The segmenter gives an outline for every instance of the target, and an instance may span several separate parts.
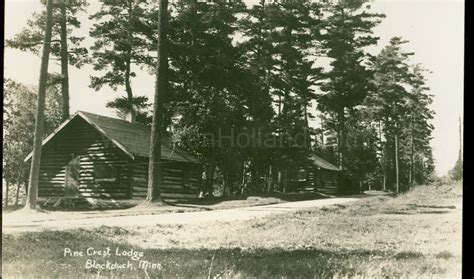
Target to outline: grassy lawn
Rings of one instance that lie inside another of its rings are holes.
[[[385,196],[366,199],[355,203],[276,215],[268,218],[229,223],[219,222],[203,225],[138,227],[131,230],[105,226],[92,230],[80,230],[2,235],[3,265],[4,278],[209,278],[283,278],[374,277],[424,277],[459,278],[461,266],[461,230],[462,190],[460,185],[444,185],[440,186],[420,186],[405,194],[394,197]],[[115,269],[85,268],[87,260],[102,263],[132,263],[126,269]],[[143,252],[140,260],[135,261],[128,256],[114,255],[117,248],[121,251]],[[112,251],[111,255],[85,255],[89,246],[96,250],[106,250],[108,246]],[[84,252],[83,256],[64,256],[65,248]],[[156,264],[153,268],[144,269],[138,265],[141,259]]]

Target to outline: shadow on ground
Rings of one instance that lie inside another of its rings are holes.
[[[243,195],[228,197],[210,197],[185,200],[165,199],[165,205],[171,208],[167,211],[173,211],[174,206],[176,212],[180,212],[180,208],[184,210],[187,209],[193,209],[197,211],[207,211],[217,209],[226,209],[240,207],[264,205],[286,202],[311,200],[327,198],[329,197],[313,192],[306,192],[302,193],[269,193],[254,195]],[[117,209],[132,209],[140,203],[140,200],[115,200],[82,198],[49,198],[39,203],[42,209],[49,211],[103,211]],[[22,208],[21,204],[20,206],[5,208],[3,212],[11,212]]]
[[[452,212],[451,210],[456,209],[456,206],[450,205],[450,206],[428,205],[411,204],[407,204],[399,208],[386,210],[382,213],[389,214],[407,215],[424,214],[444,214]]]
[[[3,273],[6,278],[30,278],[28,274],[38,277],[61,278],[66,274],[73,275],[82,278],[137,278],[223,278],[329,278],[342,275],[352,277],[360,275],[398,277],[408,274],[432,275],[425,272],[439,274],[444,272],[444,267],[437,262],[437,257],[433,256],[428,258],[422,254],[414,252],[388,252],[364,250],[340,251],[319,250],[309,247],[289,250],[281,249],[221,249],[213,250],[205,249],[199,250],[177,249],[143,249],[124,244],[117,244],[107,238],[108,234],[122,234],[128,232],[118,228],[104,233],[81,230],[66,232],[54,232],[28,233],[17,236],[3,235]],[[136,269],[102,270],[95,268],[85,269],[87,259],[100,264],[108,262],[125,263],[129,260]],[[138,261],[126,256],[118,256],[114,253],[117,248],[121,251],[144,252]],[[96,251],[110,249],[112,254],[106,257],[85,255],[89,247]],[[147,270],[147,275],[138,265],[140,259],[161,267]],[[64,248],[83,252],[85,256],[64,256]],[[442,255],[445,260],[451,255]]]

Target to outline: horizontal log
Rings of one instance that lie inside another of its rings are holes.
[[[195,198],[199,195],[197,193],[195,194],[185,194],[167,193],[162,193],[162,197],[165,198],[169,198],[184,199]]]
[[[65,190],[65,188],[63,187],[57,187],[59,188],[51,187],[44,187],[40,189],[38,189],[39,193],[40,191],[43,192],[64,192]]]
[[[163,179],[164,181],[179,182],[181,183],[183,181],[183,177],[181,176],[165,176],[167,175],[163,176]]]
[[[198,188],[196,187],[182,188],[184,187],[174,187],[167,185],[163,185],[161,188],[161,192],[172,193],[196,193],[198,192]],[[147,191],[147,187],[138,187],[134,186],[133,188],[133,192],[145,192]]]
[[[39,177],[40,180],[45,180],[60,179],[64,179],[65,177],[65,175],[63,174],[56,174],[58,175],[51,174],[53,175],[46,176],[44,175]]]
[[[57,197],[61,197],[65,195],[62,194],[56,193],[47,194],[43,193],[38,193],[38,197],[41,198]]]
[[[134,193],[139,192],[147,192],[147,189],[149,188],[145,187],[138,187],[134,186],[133,189],[133,191]]]
[[[57,189],[43,189],[45,190],[41,189],[43,190],[38,190],[38,193],[47,194],[55,193],[63,195],[66,191],[65,190]]]
[[[124,182],[107,183],[103,182],[97,182],[85,181],[81,181],[80,184],[81,187],[91,187],[110,188],[125,188],[129,186]]]
[[[113,194],[117,193],[121,194],[124,193],[128,193],[127,189],[118,189],[115,191],[110,191],[106,189],[79,189],[79,193],[104,193]]]
[[[128,165],[128,162],[124,160],[116,160],[109,159],[105,160],[101,160],[99,161],[93,160],[85,162],[81,162],[81,168],[85,168],[90,167],[88,168],[95,166],[121,166]]]
[[[110,198],[117,199],[128,198],[128,194],[105,194],[87,193],[80,193],[79,196],[82,197],[100,198]]]
[[[164,168],[163,171],[163,173],[177,173],[175,172],[179,173],[182,173],[183,171],[182,169],[178,169]]]
[[[146,183],[147,182],[147,178],[141,177],[135,177],[134,175],[133,180],[133,182],[142,182]]]
[[[42,161],[40,168],[41,170],[45,169],[43,170],[57,169],[64,168],[65,166],[65,164],[53,164],[43,163]]]
[[[57,188],[61,187],[64,187],[64,182],[60,183],[62,182],[49,182],[39,181],[38,186],[39,187],[59,187]]]
[[[168,185],[178,187],[182,187],[185,185],[181,182],[177,182],[167,181],[162,181],[163,185]]]

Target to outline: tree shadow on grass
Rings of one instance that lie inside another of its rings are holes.
[[[444,214],[452,212],[450,209],[454,209],[457,207],[453,206],[448,206],[428,205],[411,204],[407,204],[403,206],[398,208],[390,208],[382,212],[385,214],[412,215],[423,214]]]
[[[205,205],[209,206],[219,204],[224,202],[233,201],[242,201],[247,200],[252,198],[257,199],[262,199],[271,198],[278,199],[285,202],[310,200],[328,198],[320,194],[312,192],[292,193],[281,193],[275,192],[273,193],[259,193],[247,195],[242,195],[226,197],[208,197],[200,199],[194,199],[177,201],[176,203],[182,204],[201,205]]]
[[[390,210],[386,210],[388,211],[383,211],[384,214],[403,215],[409,215],[428,214],[444,214],[449,213],[452,211],[444,210],[434,210],[412,211],[406,211]]]
[[[252,206],[272,204],[282,202],[301,201],[328,198],[315,192],[303,192],[301,193],[263,193],[252,195],[242,195],[226,197],[212,197],[188,199],[164,199],[165,204],[172,207],[176,207],[196,209],[200,211],[208,211],[214,209],[205,207],[215,206],[229,202],[237,202],[227,207],[232,208],[244,206]],[[57,197],[51,202],[45,204],[48,199],[40,202],[40,206],[47,211],[93,211],[98,212],[112,210],[118,210],[131,209],[140,204],[141,200],[119,199],[95,199],[92,201],[88,198],[77,197],[75,198],[65,198]],[[62,200],[58,204],[54,204],[56,200]],[[246,203],[252,199],[256,201]],[[238,201],[243,201],[240,206]]]
[[[440,268],[436,269],[436,262],[429,262],[422,254],[410,251],[402,252],[393,252],[374,250],[342,250],[335,251],[310,248],[288,250],[284,249],[146,249],[112,241],[110,237],[130,233],[122,229],[104,229],[97,231],[76,230],[65,232],[55,232],[29,233],[15,236],[3,234],[4,274],[15,278],[15,269],[23,268],[23,274],[60,278],[66,274],[74,274],[82,278],[96,278],[99,270],[94,268],[86,269],[83,264],[88,259],[103,263],[107,261],[122,263],[130,261],[130,257],[121,257],[114,255],[114,250],[143,252],[142,260],[158,264],[163,268],[146,270],[148,278],[209,278],[234,278],[331,278],[335,276],[357,276],[369,269],[376,269],[384,266],[383,274],[390,277],[399,277],[408,272],[422,273],[426,270],[441,272]],[[112,249],[112,255],[105,258],[101,256],[65,257],[63,253],[65,247],[78,251],[85,251],[91,246],[95,250]],[[133,270],[101,270],[101,276],[120,278],[145,278],[145,272],[139,269]],[[138,261],[131,260],[132,264],[138,266]]]
[[[448,206],[429,205],[425,205],[411,204],[407,204],[408,206],[412,206],[420,208],[426,208],[443,209],[456,209],[456,206],[452,205]]]

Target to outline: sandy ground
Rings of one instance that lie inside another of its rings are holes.
[[[131,227],[140,226],[142,227],[169,224],[196,224],[208,222],[225,222],[243,220],[247,220],[264,217],[270,215],[296,211],[307,208],[315,208],[357,201],[361,199],[371,197],[368,195],[357,195],[345,197],[294,202],[292,202],[268,205],[209,211],[176,213],[166,213],[160,214],[131,212],[132,214],[124,214],[124,210],[120,215],[113,215],[113,212],[109,211],[99,214],[95,214],[91,215],[86,212],[52,212],[28,214],[21,212],[14,212],[3,214],[3,233],[13,233],[33,231],[54,230],[60,230],[78,228],[90,228],[99,227],[104,225],[109,226]]]

